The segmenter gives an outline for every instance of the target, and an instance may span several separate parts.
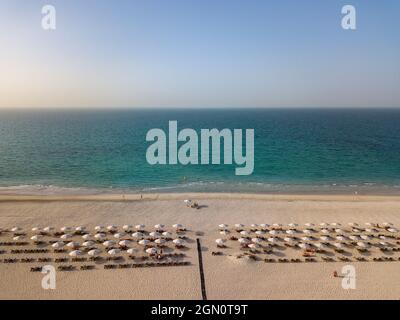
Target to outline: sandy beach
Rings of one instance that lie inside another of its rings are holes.
[[[78,195],[66,196],[20,195],[0,194],[0,226],[3,230],[18,226],[30,234],[32,227],[52,226],[58,229],[63,226],[84,226],[91,231],[97,225],[145,224],[150,229],[157,223],[165,224],[168,229],[174,222],[186,226],[187,247],[184,252],[191,265],[167,267],[105,270],[101,264],[96,265],[95,270],[85,271],[57,272],[57,286],[55,290],[45,290],[41,288],[42,273],[29,272],[32,265],[23,263],[10,264],[0,263],[0,299],[202,299],[196,238],[201,240],[205,287],[208,299],[400,299],[400,284],[399,261],[385,261],[381,262],[369,261],[297,263],[267,263],[246,258],[239,259],[234,256],[242,253],[239,247],[229,243],[228,249],[218,249],[214,240],[221,237],[217,226],[222,223],[232,226],[240,222],[247,227],[253,224],[295,223],[302,227],[306,223],[339,223],[348,228],[348,222],[356,222],[363,226],[365,222],[381,223],[388,221],[398,228],[400,224],[400,197],[393,196],[317,195],[281,195],[221,194],[212,194]],[[356,268],[356,290],[346,290],[342,288],[341,279],[332,277],[333,271],[340,271],[343,266],[350,264]],[[192,209],[185,206],[182,199],[195,199],[200,205],[201,209]],[[289,258],[298,253],[286,250],[281,253]],[[10,234],[3,234],[0,239],[4,241]],[[221,256],[212,255],[217,251],[224,252]],[[392,257],[398,258],[400,253],[392,253]],[[3,254],[0,259],[5,259],[11,255]],[[379,251],[372,251],[374,257]]]

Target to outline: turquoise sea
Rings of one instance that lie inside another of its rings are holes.
[[[252,109],[206,109],[190,110],[176,109],[96,110],[54,111],[46,110],[0,111],[0,186],[2,191],[10,189],[43,191],[106,192],[179,192],[184,191],[288,193],[292,192],[379,193],[400,193],[400,109]],[[147,131],[153,128],[161,128],[167,131],[169,120],[178,120],[178,129],[192,128],[198,131],[202,128],[249,128],[255,130],[255,172],[249,176],[235,176],[234,171],[235,165],[149,165],[146,161],[145,152],[150,143],[145,141]]]

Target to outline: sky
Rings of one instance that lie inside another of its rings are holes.
[[[327,1],[305,0],[123,0],[116,1],[95,0],[0,0],[0,108],[88,108],[181,107],[185,108],[220,107],[400,107],[400,0],[331,0]],[[342,5],[351,4],[356,8],[357,30],[345,30],[341,27]],[[50,4],[56,8],[56,30],[46,31],[41,28],[42,6]]]

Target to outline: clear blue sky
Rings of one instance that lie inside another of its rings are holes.
[[[400,107],[400,1],[396,0],[328,0],[276,0],[120,0],[116,1],[94,0],[79,1],[75,0],[0,0],[0,107],[290,107]],[[49,32],[41,29],[41,7],[46,4],[55,5],[57,12],[57,30]],[[353,4],[357,10],[357,31],[346,31],[341,28],[341,7],[346,4]]]

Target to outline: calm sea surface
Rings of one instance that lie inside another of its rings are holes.
[[[362,110],[270,109],[258,110],[252,109],[226,110],[161,110],[77,111],[0,111],[0,185],[2,190],[12,189],[59,190],[66,188],[77,190],[95,189],[100,192],[127,190],[137,192],[222,191],[257,192],[383,192],[400,193],[400,110]],[[253,128],[255,132],[255,172],[249,176],[235,176],[234,171],[236,165],[180,165],[152,166],[147,163],[145,155],[149,144],[145,140],[146,132],[153,128],[167,129],[169,120],[178,120],[178,129],[192,128],[198,131],[202,128]]]

